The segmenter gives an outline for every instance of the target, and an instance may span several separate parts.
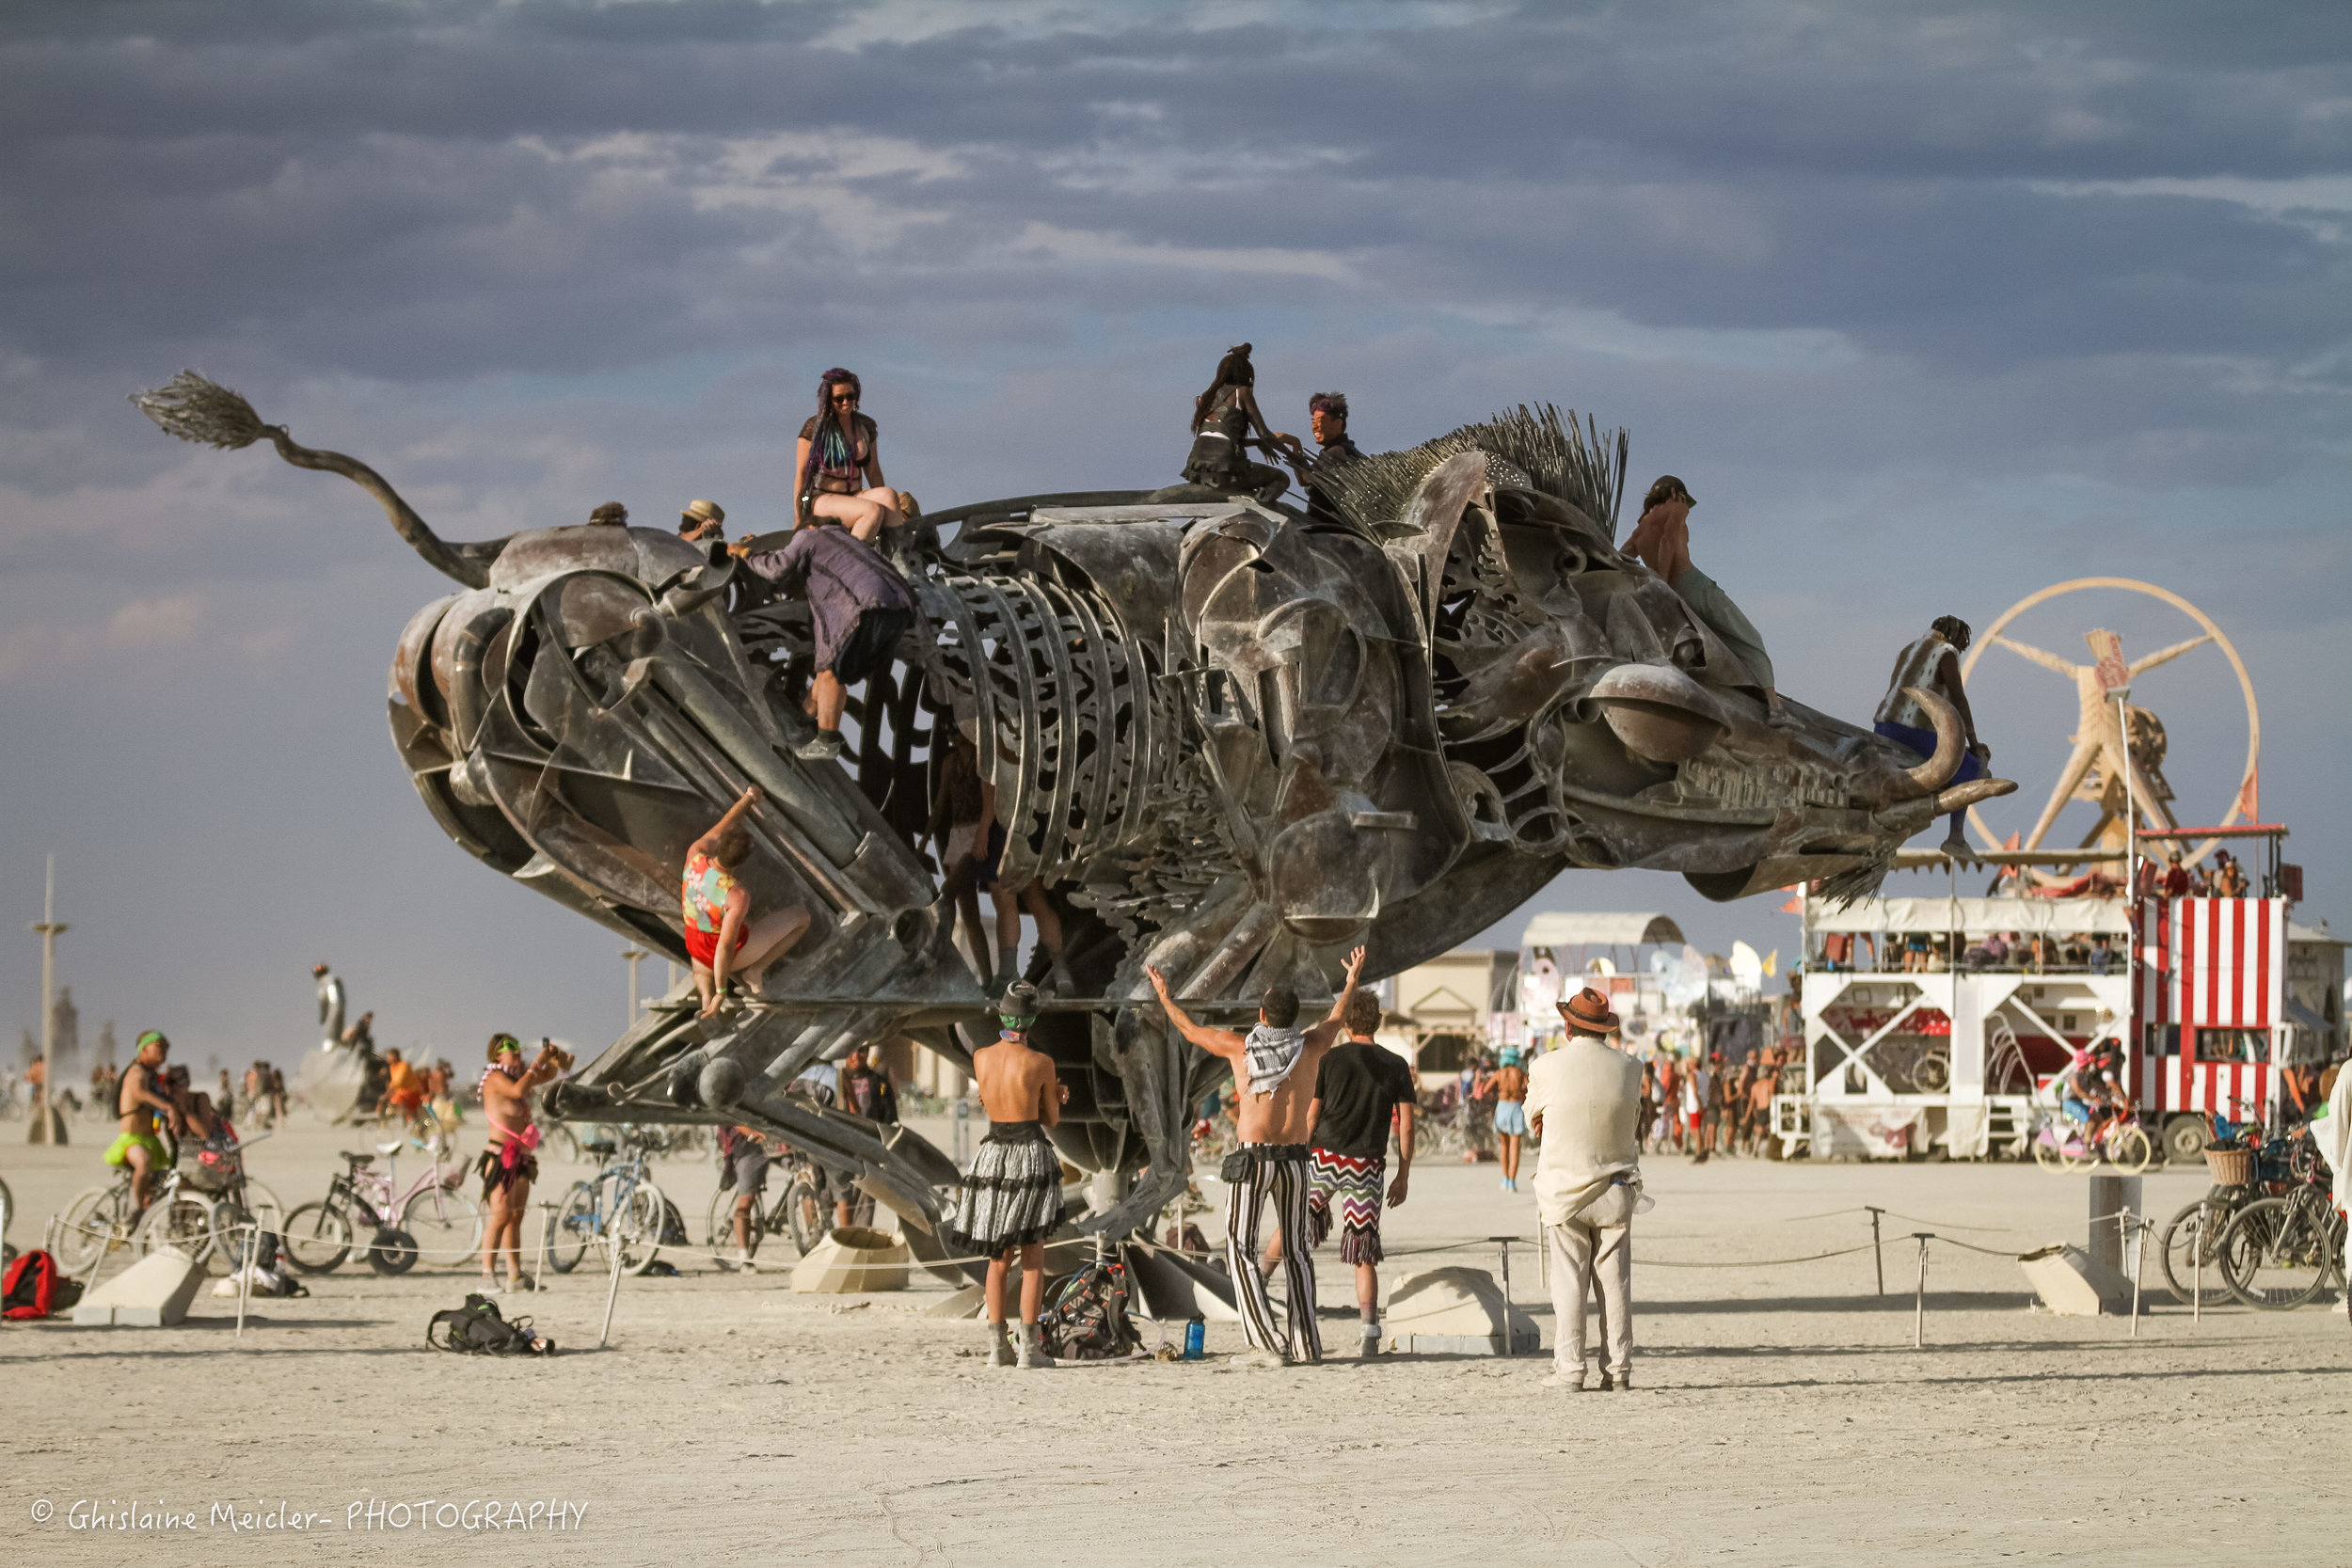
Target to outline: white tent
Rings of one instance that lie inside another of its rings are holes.
[[[1553,911],[1534,915],[1521,940],[1521,948],[1587,945],[1628,946],[1648,943],[1683,944],[1685,938],[1674,921],[1661,913],[1595,913]]]
[[[2080,899],[1910,897],[1863,900],[1841,910],[1825,900],[1809,901],[1805,921],[1812,931],[1860,934],[1957,931],[1972,937],[1996,931],[2053,935],[2081,933],[2128,936],[2127,907],[2122,899]]]

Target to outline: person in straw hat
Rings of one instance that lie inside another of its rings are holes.
[[[1529,1071],[1525,1110],[1540,1144],[1535,1186],[1555,1311],[1555,1368],[1545,1386],[1578,1392],[1585,1387],[1585,1308],[1597,1283],[1604,1319],[1603,1391],[1630,1387],[1630,1220],[1641,1203],[1637,1132],[1642,1069],[1610,1042],[1620,1022],[1602,994],[1587,987],[1557,1006],[1568,1034],[1562,1047],[1539,1058]]]
[[[690,502],[682,511],[678,532],[685,541],[695,544],[724,543],[724,510],[717,503],[707,499],[697,499]]]

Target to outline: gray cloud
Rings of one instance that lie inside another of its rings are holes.
[[[153,1018],[188,1008],[220,1037],[298,1028],[310,958],[368,954],[424,1028],[454,1039],[502,1023],[597,1037],[617,1018],[620,980],[604,938],[465,862],[406,798],[375,707],[392,636],[437,582],[401,552],[364,497],[326,478],[166,442],[120,399],[191,362],[238,386],[306,439],[366,456],[456,537],[567,519],[613,496],[651,516],[708,493],[747,522],[782,507],[781,452],[824,363],[866,371],[892,476],[935,504],[1030,489],[1166,482],[1182,456],[1181,416],[1225,343],[1253,338],[1277,423],[1299,424],[1309,386],[1346,385],[1370,444],[1401,445],[1522,397],[1556,397],[1633,428],[1637,468],[1676,467],[1702,491],[1701,552],[1765,624],[1793,690],[1837,711],[1867,711],[1884,648],[1947,608],[1979,618],[2056,576],[2120,571],[2186,586],[2282,695],[2341,639],[2352,207],[2352,27],[2341,7],[2246,14],[2149,5],[1266,5],[1249,15],[1182,6],[384,3],[78,0],[0,8],[0,706],[16,742],[0,768],[20,845],[56,841],[108,891],[89,940],[141,961],[76,993]],[[2265,797],[2296,819],[2321,911],[2346,907],[2319,784],[2352,765],[2340,700],[2322,694],[2320,719],[2277,730]],[[2036,791],[2062,722],[2026,684],[2002,685],[2003,759]],[[1671,884],[1590,885],[1575,898],[1690,904]],[[289,908],[279,866],[324,867],[333,895]],[[2225,739],[2181,765],[2203,800]],[[2184,672],[2178,712],[2212,698]]]

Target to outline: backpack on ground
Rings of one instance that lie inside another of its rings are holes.
[[[1126,1311],[1130,1291],[1126,1269],[1118,1261],[1091,1261],[1064,1279],[1040,1319],[1041,1335],[1047,1353],[1057,1359],[1106,1360],[1132,1354],[1140,1349],[1140,1338]]]
[[[0,1315],[10,1320],[37,1320],[70,1309],[80,1300],[84,1286],[63,1274],[51,1253],[37,1249],[16,1256],[0,1277]]]
[[[464,1307],[437,1312],[428,1324],[427,1341],[434,1349],[461,1354],[552,1354],[556,1347],[553,1340],[532,1330],[530,1318],[505,1321],[494,1300],[478,1292],[469,1293]]]
[[[659,1245],[685,1247],[691,1245],[684,1216],[675,1203],[665,1198],[661,1228]]]

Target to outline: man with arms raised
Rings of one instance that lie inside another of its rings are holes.
[[[1600,1386],[1604,1391],[1629,1388],[1631,1353],[1629,1226],[1639,1196],[1637,1125],[1641,1068],[1609,1043],[1619,1022],[1603,995],[1587,988],[1557,1005],[1569,1035],[1562,1047],[1538,1059],[1529,1073],[1527,1112],[1541,1141],[1535,1184],[1555,1309],[1555,1370],[1545,1385],[1580,1392],[1584,1386],[1585,1307],[1597,1282],[1604,1314],[1605,1357]]]
[[[962,1182],[957,1220],[946,1231],[947,1243],[959,1252],[988,1257],[986,1297],[992,1366],[1015,1365],[1016,1355],[1007,1338],[1005,1301],[1007,1279],[1017,1253],[1022,1272],[1020,1340],[1016,1363],[1023,1369],[1053,1367],[1039,1339],[1039,1318],[1042,1304],[1044,1243],[1063,1218],[1060,1162],[1043,1130],[1056,1124],[1069,1090],[1058,1082],[1053,1060],[1026,1043],[1040,1007],[1037,990],[1025,981],[1015,981],[1000,999],[998,1040],[973,1053],[973,1072],[992,1127]]]
[[[1265,1361],[1319,1362],[1321,1355],[1309,1228],[1309,1135],[1312,1122],[1313,1090],[1325,1056],[1339,1037],[1341,1022],[1355,995],[1366,950],[1359,946],[1349,955],[1344,987],[1326,1020],[1304,1032],[1295,1027],[1300,1001],[1287,987],[1271,988],[1263,998],[1259,1024],[1248,1035],[1198,1025],[1176,1005],[1158,968],[1145,970],[1170,1022],[1188,1041],[1232,1064],[1239,1093],[1234,1120],[1242,1147],[1234,1160],[1248,1164],[1248,1176],[1229,1179],[1228,1256],[1249,1346]],[[1257,1254],[1261,1224],[1269,1199],[1275,1207],[1286,1287],[1288,1343],[1276,1327]]]

